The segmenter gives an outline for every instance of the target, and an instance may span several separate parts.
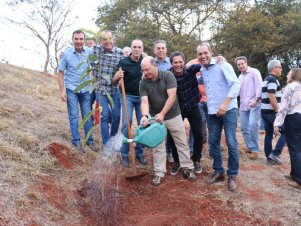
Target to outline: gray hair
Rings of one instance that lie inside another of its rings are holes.
[[[156,40],[154,43],[154,47],[155,46],[160,43],[164,44],[166,48],[167,44],[166,41],[161,39],[160,40]]]
[[[244,56],[240,56],[236,58],[235,57],[235,62],[236,64],[238,60],[244,60],[246,64],[247,62],[247,58]]]
[[[139,39],[135,39],[131,42],[131,46],[132,48],[133,42],[138,41],[142,43],[142,47],[144,47],[143,42]]]
[[[268,62],[267,69],[268,67],[268,72],[271,73],[273,68],[278,65],[281,65],[281,62],[278,60],[271,60]]]
[[[212,52],[210,44],[208,43],[202,42],[204,43],[200,43],[197,47],[197,53],[199,50],[199,48],[203,47],[201,46],[206,46],[208,48],[209,52]]]

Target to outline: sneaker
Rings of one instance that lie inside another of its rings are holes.
[[[194,172],[198,174],[202,173],[202,168],[199,161],[195,161],[194,164]]]
[[[167,161],[170,163],[174,163],[174,159],[173,158],[172,153],[167,153]]]
[[[82,145],[80,144],[82,143],[77,143],[79,144],[72,144],[74,145],[76,150],[82,153],[85,153],[85,151]]]
[[[191,181],[196,181],[196,179],[197,179],[195,174],[194,173],[193,169],[185,169],[184,171],[183,169],[182,175],[183,177]]]
[[[177,162],[175,162],[171,170],[170,171],[171,175],[173,175],[173,176],[177,174],[179,172],[180,168],[181,168],[179,163]]]
[[[268,157],[267,160],[266,164],[269,165],[276,165],[277,163],[272,159]]]
[[[151,183],[153,184],[151,185],[158,186],[162,183],[163,177],[161,177],[157,175],[155,175],[152,179]]]
[[[282,164],[283,163],[280,157],[278,156],[276,156],[272,154],[270,154],[269,157],[271,159],[274,161],[278,164]]]
[[[93,151],[96,152],[100,151],[99,150],[95,144],[93,143],[89,144],[86,145]]]
[[[252,152],[249,156],[250,159],[253,160],[257,159],[258,157],[258,153],[256,152]]]
[[[129,160],[128,156],[121,156],[121,164],[126,167],[129,167]]]

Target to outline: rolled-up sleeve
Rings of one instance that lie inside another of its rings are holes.
[[[220,67],[230,88],[228,93],[227,96],[233,99],[238,97],[240,89],[240,86],[239,81],[236,75],[232,66],[228,63],[222,63],[224,64],[220,64]]]

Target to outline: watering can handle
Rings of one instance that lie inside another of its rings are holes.
[[[150,117],[149,119],[148,117],[148,122],[151,122],[156,120],[156,117]],[[146,127],[145,127],[141,125],[138,126],[141,128],[145,128],[149,126],[148,124]],[[165,124],[163,123],[165,122],[161,123],[159,124]]]
[[[156,119],[156,117],[150,117],[148,120],[149,122],[157,120]]]

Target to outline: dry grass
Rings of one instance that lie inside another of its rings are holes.
[[[66,110],[66,105],[59,100],[57,81],[42,73],[5,64],[0,64],[0,130],[0,225],[2,224],[2,220],[10,225],[24,225],[36,222],[41,225],[54,225],[52,222],[52,217],[61,215],[57,209],[50,205],[46,199],[36,192],[30,189],[42,175],[54,175],[58,178],[61,178],[59,182],[60,186],[65,186],[68,182],[67,172],[61,169],[56,160],[49,153],[46,146],[54,141],[69,145],[67,141],[70,139]],[[17,215],[19,211],[24,211],[35,204],[41,205],[46,213],[28,218]],[[82,177],[84,176],[83,172],[76,172]],[[70,217],[76,219],[75,215],[70,214]]]

